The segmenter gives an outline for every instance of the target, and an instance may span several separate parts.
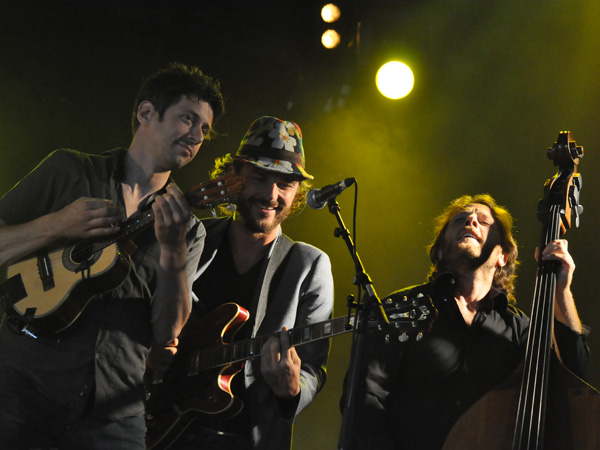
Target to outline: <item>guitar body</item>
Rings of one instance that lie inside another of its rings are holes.
[[[600,416],[600,393],[568,370],[553,356],[551,362],[551,369],[544,440],[544,450],[597,450],[600,446],[600,428],[592,418]],[[522,365],[496,388],[486,394],[471,407],[456,423],[445,441],[443,450],[466,450],[475,449],[498,450],[511,450],[513,446],[513,434],[519,401],[520,387],[523,370]]]
[[[147,380],[146,424],[147,428],[146,442],[148,450],[163,450],[168,448],[194,420],[204,415],[218,415],[220,419],[232,417],[240,412],[243,403],[231,393],[231,383],[234,376],[242,370],[244,361],[260,356],[262,348],[271,337],[279,337],[282,331],[238,341],[232,339],[249,317],[249,312],[234,303],[226,303],[198,321],[189,320],[179,338],[179,346],[172,365],[161,379]],[[435,315],[435,309],[429,297],[422,296],[415,298],[388,298],[384,303],[394,333],[403,334],[408,339],[408,332],[418,336],[422,330],[428,329]],[[331,319],[286,330],[291,347],[295,347],[353,331],[355,316]]]
[[[193,422],[204,415],[224,417],[232,417],[239,413],[243,406],[241,401],[235,397],[231,391],[232,378],[243,369],[243,362],[232,363],[220,368],[200,372],[190,364],[192,351],[215,348],[231,342],[237,332],[250,316],[247,311],[233,303],[227,303],[214,310],[198,322],[188,322],[182,331],[177,353],[171,367],[160,380],[155,380],[147,395],[146,410],[146,442],[148,450],[162,450],[168,448],[181,433]]]
[[[74,245],[23,260],[12,265],[7,270],[7,279],[16,276],[20,276],[26,296],[12,306],[20,315],[26,316],[28,320],[35,319],[39,325],[47,331],[58,332],[63,331],[77,319],[94,294],[108,291],[117,287],[124,281],[129,272],[129,257],[120,251],[118,245],[115,243],[82,258],[81,244]]]

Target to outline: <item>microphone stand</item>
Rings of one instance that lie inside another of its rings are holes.
[[[370,277],[366,272],[355,247],[349,232],[345,226],[340,213],[340,207],[335,197],[328,200],[328,209],[337,219],[339,226],[335,231],[335,236],[343,238],[349,250],[354,262],[356,272],[353,284],[362,286],[366,294],[361,308],[360,299],[350,307],[356,307],[355,325],[352,342],[350,364],[346,382],[349,388],[345,394],[342,423],[338,445],[338,450],[350,450],[350,433],[354,419],[354,414],[356,407],[356,393],[360,364],[365,344],[365,333],[368,329],[367,322],[373,323],[373,315],[377,316],[375,321],[381,329],[389,327],[389,321],[382,304],[376,293]]]

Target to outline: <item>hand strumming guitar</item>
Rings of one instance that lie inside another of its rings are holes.
[[[122,208],[113,206],[111,201],[98,198],[81,197],[60,210],[40,217],[24,224],[7,226],[4,222],[0,220],[0,266],[10,264],[41,249],[46,248],[64,240],[75,240],[102,237],[115,235],[121,230],[117,225],[123,218],[124,212]]]
[[[52,215],[56,239],[63,239],[74,240],[108,236],[116,234],[121,230],[118,225],[124,218],[124,208],[111,205],[113,201],[96,198],[81,197]]]

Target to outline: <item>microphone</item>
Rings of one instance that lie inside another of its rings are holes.
[[[312,189],[307,195],[307,204],[314,209],[322,209],[330,199],[337,196],[348,187],[355,183],[355,178],[347,178],[337,183],[326,186],[320,189]]]

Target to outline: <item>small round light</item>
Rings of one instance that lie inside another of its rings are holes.
[[[325,31],[322,35],[321,40],[323,46],[328,49],[332,49],[336,47],[340,44],[341,38],[338,32],[334,30],[330,29]]]
[[[323,20],[327,23],[332,23],[339,19],[341,13],[339,7],[332,3],[324,5],[321,11],[321,16]]]

